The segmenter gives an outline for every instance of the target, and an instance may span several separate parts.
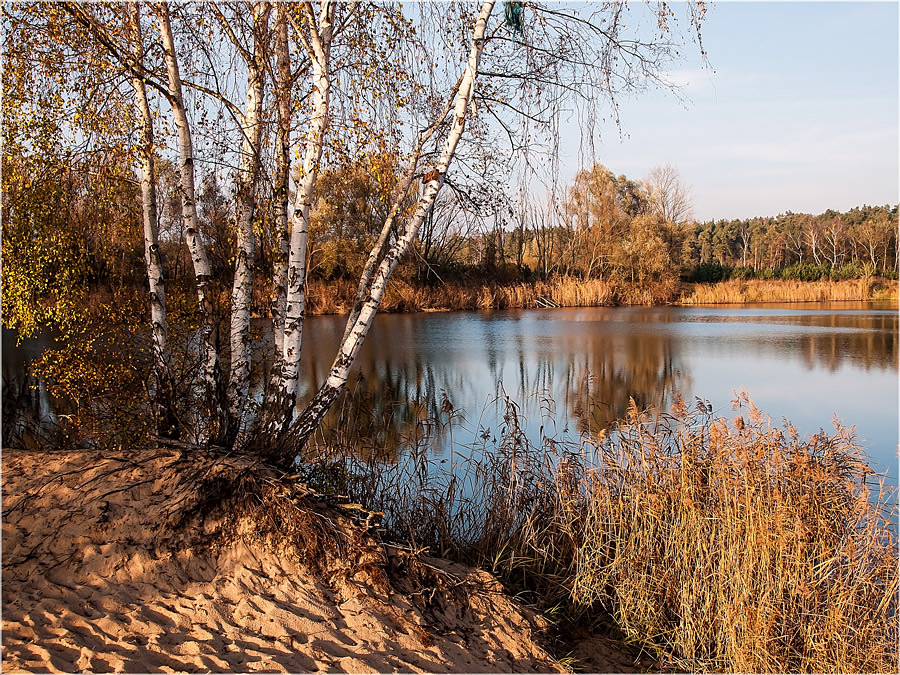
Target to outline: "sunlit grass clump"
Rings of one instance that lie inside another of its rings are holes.
[[[837,281],[825,280],[807,282],[788,280],[761,280],[757,279],[743,280],[732,279],[715,283],[700,283],[689,286],[682,292],[678,302],[685,305],[710,304],[778,303],[845,301],[889,300],[898,298],[897,281],[868,277],[863,278]]]
[[[873,502],[866,482],[871,473],[849,431],[837,425],[834,436],[822,433],[801,440],[790,426],[777,430],[744,394],[736,403],[742,414],[729,421],[689,415],[680,403],[663,426],[657,427],[634,413],[615,441],[601,447],[599,465],[587,471],[583,530],[571,587],[573,601],[605,609],[626,634],[658,648],[680,666],[697,670],[756,672],[895,672],[897,667],[897,548],[887,520],[887,506],[881,495]]]
[[[676,299],[678,283],[673,279],[639,284],[608,280],[588,279],[560,276],[546,281],[522,282],[451,282],[434,285],[425,285],[402,279],[393,279],[387,289],[379,311],[396,312],[411,312],[445,310],[475,310],[556,307],[592,307],[618,305],[643,305],[664,304]],[[329,314],[346,312],[353,304],[355,285],[345,281],[320,282],[314,281],[309,284],[309,311],[314,314]],[[265,300],[258,300],[259,307],[265,307]]]
[[[607,434],[565,440],[542,436],[541,444],[531,443],[517,405],[505,397],[498,402],[505,412],[500,428],[482,430],[475,447],[456,448],[450,457],[435,456],[428,446],[428,436],[452,434],[461,422],[447,400],[437,420],[423,409],[404,421],[408,455],[378,452],[369,439],[356,435],[371,407],[344,405],[339,427],[324,439],[328,484],[386,515],[386,534],[420,549],[487,567],[512,588],[545,609],[567,607],[566,615],[615,626],[629,638],[656,652],[664,664],[695,671],[786,672],[897,672],[898,577],[896,532],[890,524],[897,512],[887,493],[872,494],[873,476],[851,431],[836,423],[834,433],[801,438],[788,423],[779,429],[743,394],[736,399],[734,419],[716,418],[704,402],[689,409],[679,399],[667,415],[641,413],[632,403],[627,419]]]

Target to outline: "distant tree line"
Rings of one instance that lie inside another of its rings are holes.
[[[532,196],[515,199],[498,186],[478,194],[449,191],[438,199],[402,272],[420,282],[434,283],[464,279],[475,283],[544,280],[557,276],[635,283],[715,282],[735,278],[808,280],[857,278],[875,275],[896,279],[898,271],[898,205],[859,206],[842,213],[832,210],[816,215],[787,212],[777,216],[701,222],[693,221],[691,193],[671,164],[654,168],[643,180],[632,180],[597,164],[578,173],[559,198],[540,200]],[[325,281],[353,277],[362,263],[366,240],[375,236],[382,202],[375,173],[352,164],[327,174],[313,209],[316,246],[312,250],[311,274]]]
[[[686,229],[683,250],[684,259],[689,262],[687,276],[694,281],[715,281],[727,278],[779,278],[803,280],[817,280],[821,278],[843,279],[874,275],[896,278],[898,269],[898,205],[871,206],[863,205],[842,213],[830,209],[818,215],[786,213],[773,217],[759,217],[741,220],[720,220],[694,224]]]

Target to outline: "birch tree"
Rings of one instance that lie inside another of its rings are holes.
[[[227,435],[229,444],[235,439],[247,404],[251,365],[250,325],[253,278],[252,266],[256,248],[254,221],[256,214],[256,195],[260,166],[260,156],[263,133],[263,111],[266,68],[268,53],[269,21],[270,7],[268,2],[254,2],[251,11],[252,33],[252,49],[244,48],[243,42],[232,29],[228,21],[218,9],[214,8],[224,30],[235,48],[242,56],[247,69],[247,88],[245,110],[240,116],[242,143],[236,189],[236,229],[237,251],[231,300],[230,345],[230,375],[228,389],[229,417],[231,426]]]
[[[359,308],[354,308],[347,323],[348,327],[326,381],[292,424],[286,441],[278,450],[276,459],[282,462],[291,461],[305,445],[332,405],[348,379],[351,367],[370,328],[385,291],[387,280],[411,245],[444,182],[471,110],[479,64],[484,45],[484,38],[489,18],[494,6],[493,0],[488,0],[482,4],[475,23],[466,67],[454,91],[452,113],[449,130],[436,165],[424,176],[425,186],[412,215],[404,225],[402,233],[369,277],[364,273],[362,282],[367,282],[366,297]],[[401,183],[406,185],[420,158],[415,151]],[[399,192],[391,211],[393,217],[399,208]],[[373,254],[382,242],[380,237]],[[421,136],[417,148],[421,148]]]
[[[191,128],[185,104],[179,64],[171,22],[169,4],[164,2],[156,6],[159,22],[161,44],[167,72],[168,94],[177,133],[182,216],[186,241],[191,254],[200,316],[198,339],[203,365],[203,381],[205,393],[206,437],[213,442],[218,442],[223,434],[227,434],[232,425],[229,418],[230,408],[227,404],[222,379],[218,352],[213,343],[213,315],[209,284],[212,276],[209,261],[197,218],[195,180],[195,163]]]
[[[676,167],[671,164],[665,164],[653,168],[645,179],[645,183],[649,199],[650,210],[664,221],[681,225],[692,217],[692,200],[689,187],[683,181]]]
[[[311,118],[306,135],[302,172],[297,191],[290,228],[289,257],[287,267],[287,286],[281,361],[281,369],[278,394],[282,404],[277,407],[288,418],[296,399],[306,303],[305,288],[310,209],[313,191],[323,151],[328,118],[331,87],[331,68],[330,59],[336,2],[325,0],[316,13],[312,3],[303,3],[303,26],[295,25],[295,34],[312,62],[312,87]]]
[[[131,72],[131,82],[141,123],[141,134],[139,156],[145,259],[150,301],[152,346],[156,377],[155,401],[159,418],[158,433],[164,436],[178,436],[178,424],[174,412],[174,384],[170,366],[164,273],[159,243],[154,154],[153,119],[144,81],[136,72]],[[133,58],[138,67],[144,63],[144,49],[140,5],[135,3],[128,6],[130,35],[133,47]]]
[[[405,11],[423,17],[417,25],[397,7],[322,2],[137,5],[124,11],[115,6],[64,3],[65,10],[90,32],[132,87],[142,126],[140,163],[154,353],[161,364],[166,360],[165,294],[154,228],[152,119],[147,87],[168,104],[175,134],[182,230],[192,259],[199,323],[195,341],[201,357],[202,410],[197,440],[233,448],[240,429],[252,429],[252,447],[284,465],[294,460],[344,386],[397,265],[411,249],[448,180],[458,192],[466,192],[466,182],[483,180],[476,166],[485,155],[503,156],[498,172],[515,164],[527,173],[545,169],[553,176],[561,115],[574,100],[589,131],[603,105],[617,118],[616,99],[656,81],[676,46],[666,38],[671,11],[661,4],[652,33],[664,35],[644,41],[624,37],[624,7],[617,3],[583,11],[555,5],[527,4],[514,21],[490,23],[495,2],[423,4]],[[365,261],[342,339],[326,381],[299,413],[294,414],[302,381],[300,366],[305,315],[311,209],[319,173],[352,157],[365,143],[349,141],[354,136],[375,138],[378,152],[396,155],[389,165],[405,167],[391,181],[393,192],[385,219]],[[204,157],[203,120],[213,101],[227,114],[216,128],[225,131],[214,142],[233,164],[232,180],[236,255],[230,299],[229,382],[226,389],[216,345],[211,266],[197,211],[197,161],[227,163],[220,157]],[[245,418],[252,365],[249,332],[257,222],[265,197],[272,196],[275,239],[272,317],[278,356],[272,386],[257,420]],[[145,50],[141,14],[144,5],[156,19],[159,46]],[[289,206],[292,156],[301,158],[292,210]],[[222,81],[218,62],[238,65]],[[399,95],[395,82],[410,81],[410,96]],[[294,119],[296,101],[303,101],[303,114]],[[372,13],[382,12],[383,24],[372,23]],[[391,54],[406,60],[399,69]],[[126,37],[119,31],[128,16]]]
[[[288,27],[287,4],[278,2],[274,8],[274,37],[276,61],[274,88],[277,110],[277,127],[275,144],[276,162],[274,181],[275,209],[275,225],[278,248],[273,273],[274,295],[271,308],[276,363],[273,369],[277,382],[279,381],[284,348],[284,330],[287,301],[288,260],[290,254],[291,232],[289,224],[289,192],[291,165],[292,86],[293,82]]]

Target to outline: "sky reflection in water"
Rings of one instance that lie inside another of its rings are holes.
[[[443,391],[464,415],[469,440],[478,430],[490,428],[495,435],[502,412],[493,402],[503,389],[520,404],[529,422],[529,435],[537,439],[549,396],[556,403],[552,422],[545,418],[548,430],[574,435],[588,430],[597,432],[623,416],[630,396],[642,407],[669,408],[674,390],[690,401],[695,395],[710,401],[719,415],[732,416],[730,403],[736,389],[745,388],[759,407],[778,422],[785,416],[804,434],[831,429],[832,415],[855,427],[877,470],[888,470],[892,484],[897,485],[898,409],[898,317],[896,304],[814,303],[801,305],[738,307],[605,308],[445,313],[379,316],[361,353],[352,386],[393,411],[397,425],[416,416],[396,411],[414,401],[437,417]],[[308,393],[324,380],[343,326],[343,317],[315,317],[307,320],[304,350]],[[467,441],[461,429],[454,439]],[[434,452],[446,451],[438,440]]]

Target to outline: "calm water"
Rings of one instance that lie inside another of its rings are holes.
[[[541,423],[572,434],[602,429],[623,416],[630,396],[642,407],[669,408],[676,390],[689,402],[696,396],[708,400],[719,414],[730,416],[735,391],[745,387],[755,404],[779,422],[788,418],[803,434],[833,430],[832,417],[854,426],[876,469],[888,472],[892,484],[897,485],[898,413],[898,316],[896,304],[850,303],[819,303],[777,306],[553,309],[393,315],[378,316],[356,367],[363,381],[350,384],[398,407],[412,400],[427,404],[430,415],[437,416],[443,393],[463,412],[470,439],[479,429],[498,428],[498,406],[491,404],[503,390],[522,405],[531,426],[531,437],[538,437]],[[315,317],[308,320],[303,356],[313,387],[324,380],[344,324],[343,317]]]
[[[897,485],[898,413],[898,316],[896,304],[826,303],[776,306],[560,309],[387,315],[377,317],[348,388],[362,394],[378,420],[399,427],[418,417],[438,417],[445,396],[462,415],[457,422],[453,440],[465,443],[483,430],[496,435],[503,413],[495,402],[503,390],[519,403],[529,422],[528,434],[538,439],[542,423],[548,433],[576,435],[586,431],[597,432],[623,416],[630,396],[642,407],[668,408],[677,390],[690,402],[695,395],[709,401],[720,415],[732,416],[730,403],[736,389],[745,388],[757,405],[776,420],[787,418],[804,434],[830,429],[833,416],[854,427],[876,470],[888,472],[890,484]],[[344,326],[343,317],[311,317],[306,323],[303,352],[307,397],[325,377]],[[4,330],[3,368],[6,381],[40,350],[34,341],[17,348],[12,334]],[[433,453],[447,452],[443,437],[433,442]]]

